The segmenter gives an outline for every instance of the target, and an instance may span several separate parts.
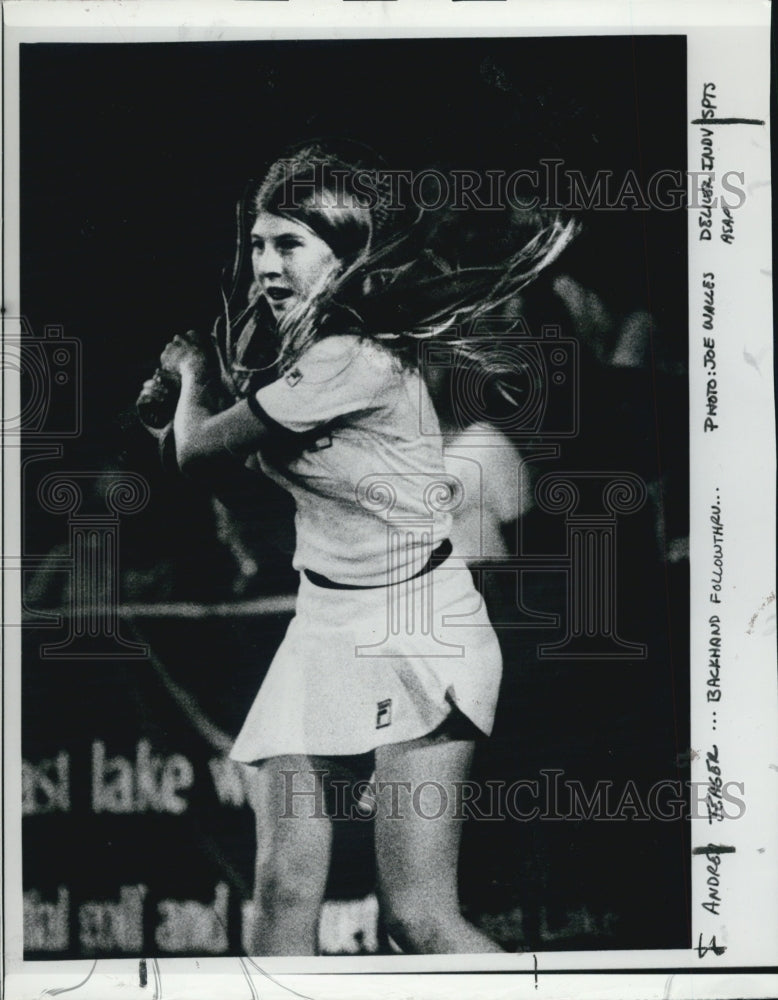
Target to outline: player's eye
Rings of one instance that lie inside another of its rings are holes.
[[[293,250],[303,245],[302,240],[295,237],[282,237],[277,242],[278,251],[285,252]]]

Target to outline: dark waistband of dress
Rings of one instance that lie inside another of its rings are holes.
[[[426,564],[418,572],[403,580],[385,584],[363,586],[336,582],[319,573],[304,568],[303,572],[309,581],[320,587],[339,590],[355,590],[378,589],[389,586],[394,586],[422,576],[439,567],[452,553],[452,542],[447,538],[435,548]]]

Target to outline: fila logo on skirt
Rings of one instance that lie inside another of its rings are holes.
[[[391,723],[391,708],[392,702],[390,698],[377,702],[376,728],[383,728],[389,726]]]

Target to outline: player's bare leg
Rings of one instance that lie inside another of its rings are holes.
[[[457,876],[462,821],[455,818],[455,783],[468,777],[474,744],[472,740],[457,738],[445,728],[423,739],[377,748],[376,753],[377,810],[375,831],[379,897],[388,932],[404,951],[429,954],[501,952],[499,946],[462,917],[459,906]],[[431,786],[433,781],[444,787],[447,800],[445,813],[438,818],[424,818],[439,813],[443,801],[440,791]],[[429,782],[418,796],[418,809],[413,809],[412,794],[425,782]],[[382,789],[381,782],[396,783],[393,803],[391,783]]]
[[[253,928],[251,951],[253,955],[316,955],[318,923],[329,867],[332,833],[330,819],[326,814],[321,770],[327,765],[306,756],[290,756],[271,758],[257,766],[246,767],[250,801],[255,814],[257,841]]]

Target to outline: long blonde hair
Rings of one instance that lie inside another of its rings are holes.
[[[449,345],[461,357],[482,365],[486,373],[499,380],[501,373],[493,351],[484,351],[483,339],[471,335],[478,321],[512,300],[558,258],[580,228],[574,220],[537,212],[520,220],[523,239],[507,255],[486,266],[464,266],[429,246],[429,212],[394,209],[379,171],[362,156],[345,157],[318,143],[310,144],[277,161],[239,210],[239,246],[230,298],[225,297],[227,340],[244,362],[250,342],[268,322],[264,300],[252,279],[247,302],[235,317],[230,314],[231,300],[237,295],[245,249],[245,232],[258,212],[267,212],[305,225],[327,242],[340,263],[340,270],[281,320],[277,327],[275,364],[282,373],[292,367],[313,342],[334,333],[355,332],[380,342],[411,365],[418,361],[420,342],[434,339]]]

